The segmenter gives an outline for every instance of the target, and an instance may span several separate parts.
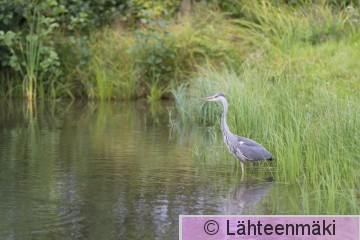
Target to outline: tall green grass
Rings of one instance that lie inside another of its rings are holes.
[[[243,41],[261,48],[277,45],[279,47],[288,47],[290,43],[299,42],[304,42],[312,44],[320,44],[329,40],[337,40],[342,38],[357,28],[359,19],[358,10],[351,7],[345,9],[335,8],[326,1],[321,1],[317,4],[311,3],[304,3],[300,5],[283,4],[275,1],[263,0],[257,1],[248,1],[243,3],[242,10],[243,18],[234,19],[233,22],[239,26]]]
[[[85,91],[87,98],[104,100],[115,99],[134,99],[136,92],[137,82],[135,78],[134,65],[134,60],[132,55],[128,53],[128,49],[130,48],[133,41],[128,33],[120,31],[113,31],[109,29],[104,29],[103,31],[95,33],[93,38],[90,43],[90,50],[93,54],[93,58],[89,65],[89,69],[83,72],[88,72],[88,78],[80,78],[85,87]]]
[[[354,96],[350,97],[337,97],[336,93],[329,89],[326,82],[311,82],[304,80],[300,83],[296,75],[287,74],[276,80],[271,72],[266,72],[254,65],[246,64],[238,71],[231,70],[219,72],[208,69],[191,85],[188,91],[191,101],[187,100],[178,103],[180,109],[188,109],[183,113],[188,116],[200,121],[209,120],[215,123],[216,132],[220,135],[219,122],[221,107],[212,104],[193,101],[194,98],[206,96],[218,92],[224,92],[228,98],[230,106],[228,120],[230,128],[236,134],[251,138],[263,144],[275,157],[276,175],[278,181],[300,187],[304,196],[301,203],[306,205],[303,213],[347,213],[358,214],[360,210],[359,201],[359,184],[360,176],[358,170],[360,166],[359,157],[360,150],[358,146],[360,133],[360,123],[357,118],[360,113],[360,99]],[[212,146],[204,146],[205,150],[197,149],[197,153],[206,151],[210,152],[219,151],[218,147],[222,145],[221,156],[229,156],[221,137],[216,137]],[[175,92],[177,99],[184,98],[184,92]],[[315,212],[311,203],[315,203],[317,207]]]

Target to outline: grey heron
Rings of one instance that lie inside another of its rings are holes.
[[[223,106],[223,110],[221,118],[221,128],[223,136],[224,141],[226,144],[230,152],[236,156],[241,162],[242,174],[244,174],[244,164],[247,162],[251,162],[265,160],[274,160],[273,156],[260,144],[251,139],[250,139],[233,134],[229,129],[226,119],[228,110],[228,103],[223,93],[217,93],[208,97],[202,98],[199,100],[208,101],[216,101],[221,102]]]

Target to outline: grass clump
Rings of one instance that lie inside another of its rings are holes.
[[[278,3],[271,1],[264,0],[260,1],[245,2],[241,12],[244,16],[243,18],[233,19],[234,23],[240,26],[244,40],[260,48],[269,47],[275,45],[279,47],[289,47],[290,43],[299,42],[304,42],[314,45],[323,43],[329,40],[339,40],[357,28],[358,24],[358,15],[354,13],[358,11],[351,7],[343,9],[333,7],[325,1],[321,3],[317,4],[310,3],[301,5],[290,5]]]
[[[136,83],[135,74],[133,70],[134,66],[134,62],[133,55],[129,54],[126,54],[132,43],[132,39],[128,35],[123,33],[120,31],[113,31],[106,29],[96,34],[90,45],[91,46],[90,50],[93,54],[93,60],[90,62],[88,71],[91,81],[87,81],[87,79],[81,79],[86,88],[85,92],[88,98],[104,100],[115,99],[133,99],[136,95]]]

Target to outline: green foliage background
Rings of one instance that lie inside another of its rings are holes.
[[[0,97],[24,97],[29,99],[69,97],[73,98],[112,99],[130,99],[146,97],[150,100],[171,97],[171,90],[188,81],[202,68],[210,64],[219,68],[227,66],[238,67],[250,56],[263,51],[273,43],[290,44],[300,41],[321,44],[332,39],[338,40],[349,35],[359,19],[356,1],[277,1],[241,1],[225,0],[193,1],[107,0],[93,1],[75,0],[71,1],[57,0],[26,0],[5,0],[0,2]],[[307,18],[306,14],[312,14],[313,18]],[[303,25],[299,24],[299,19],[303,19]]]

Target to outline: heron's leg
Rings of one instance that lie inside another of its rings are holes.
[[[244,162],[241,162],[240,160],[242,172],[242,175],[244,175],[245,171]]]

